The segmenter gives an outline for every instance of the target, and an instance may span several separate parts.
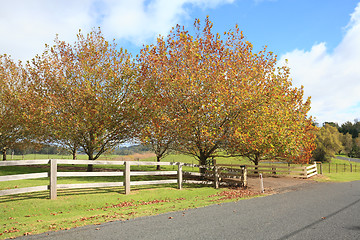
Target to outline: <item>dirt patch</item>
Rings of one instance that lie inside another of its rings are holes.
[[[264,177],[263,180],[264,189],[266,194],[282,193],[283,192],[298,190],[306,186],[306,185],[314,183],[316,181],[309,179],[305,179],[297,178],[286,176],[283,176],[279,177]],[[252,177],[248,178],[248,189],[255,192],[260,192],[261,190],[260,178],[256,177]]]

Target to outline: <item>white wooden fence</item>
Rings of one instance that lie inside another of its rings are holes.
[[[50,199],[57,199],[57,189],[97,188],[98,187],[125,187],[125,194],[129,194],[131,186],[159,184],[170,184],[177,183],[178,189],[182,189],[183,182],[192,183],[213,184],[216,189],[221,182],[232,183],[236,183],[242,186],[247,186],[247,180],[248,172],[265,173],[273,174],[280,173],[284,173],[306,178],[308,178],[317,174],[317,168],[316,163],[310,166],[298,167],[293,167],[270,165],[242,165],[216,164],[209,170],[209,166],[205,166],[175,162],[157,162],[123,161],[100,161],[76,160],[50,159],[52,160],[34,160],[4,161],[0,162],[0,166],[42,165],[50,165],[50,172],[9,175],[0,176],[0,181],[7,181],[42,178],[49,178],[49,185],[37,186],[31,187],[0,190],[0,196],[25,193],[50,190]],[[89,165],[87,164],[98,165],[125,165],[124,171],[112,172],[58,172],[58,164]],[[124,176],[123,181],[114,182],[98,183],[68,184],[57,184],[58,177],[93,177],[106,176]],[[170,165],[177,166],[177,171],[131,171],[131,165],[147,165],[151,166],[160,165]],[[146,176],[144,175],[161,176],[175,175],[176,179],[172,179],[145,181],[131,181],[131,176]],[[205,173],[183,172],[183,166],[202,168],[208,169]],[[183,180],[183,173],[185,177],[203,177],[205,180]]]
[[[315,162],[315,164],[308,166],[301,166],[297,165],[293,166],[275,165],[276,164],[270,165],[266,164],[252,165],[245,165],[223,164],[216,164],[217,167],[221,168],[238,169],[244,167],[246,167],[248,176],[259,176],[259,172],[266,176],[272,176],[281,174],[285,175],[289,175],[293,177],[308,178],[309,178],[317,174],[318,174],[317,169],[317,165]]]
[[[50,172],[39,173],[21,174],[0,176],[0,181],[6,181],[30,179],[45,178],[49,177],[49,185],[31,187],[0,190],[0,196],[41,191],[50,190],[50,199],[57,199],[57,189],[95,188],[100,187],[118,187],[125,186],[125,194],[129,194],[131,186],[141,185],[162,184],[177,183],[179,189],[182,189],[183,176],[182,169],[183,163],[163,162],[143,162],[121,161],[101,161],[79,160],[72,160],[52,159],[50,160],[33,160],[11,161],[6,161],[0,162],[0,166],[10,166],[33,165],[45,165],[50,164]],[[82,165],[86,164],[99,165],[125,165],[125,169],[121,172],[58,172],[57,169],[58,164],[67,164]],[[100,176],[124,176],[124,181],[115,182],[97,183],[71,184],[57,184],[57,177],[81,177]],[[131,165],[177,165],[177,171],[131,171]],[[156,180],[150,181],[131,181],[131,176],[143,176],[145,175],[161,176],[168,175],[176,175],[177,179]]]

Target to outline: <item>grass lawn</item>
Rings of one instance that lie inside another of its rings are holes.
[[[53,231],[72,228],[92,224],[100,224],[105,222],[119,220],[123,221],[134,218],[144,216],[155,215],[167,212],[178,211],[184,211],[191,208],[196,208],[224,202],[239,200],[248,194],[247,190],[216,189],[209,187],[185,184],[183,190],[177,190],[175,185],[157,186],[148,189],[139,187],[133,188],[130,195],[123,195],[124,188],[105,188],[73,190],[59,190],[57,200],[48,200],[48,192],[31,193],[0,197],[0,219],[1,223],[0,230],[0,239],[3,239],[30,234],[36,234],[49,231]]]
[[[168,185],[132,186],[130,195],[125,195],[123,187],[87,189],[74,189],[58,190],[58,199],[49,201],[49,191],[4,196],[0,196],[0,239],[4,239],[19,236],[71,228],[93,224],[100,224],[105,222],[119,220],[123,221],[137,217],[153,215],[175,211],[183,211],[187,209],[201,207],[213,204],[239,200],[243,198],[253,197],[249,190],[220,188],[216,189],[210,186],[202,186],[191,184],[185,184],[182,190],[176,190],[177,184],[166,184]],[[58,184],[77,183],[108,182],[123,181],[123,177],[58,177]],[[45,185],[49,184],[49,178],[33,179],[0,182],[0,190],[6,189]],[[49,171],[48,166],[11,166],[7,167],[0,167],[0,175],[22,174]],[[169,155],[162,161],[193,163],[197,163],[194,158],[183,155]],[[41,159],[71,159],[71,156],[35,155],[24,155],[24,160]],[[60,171],[86,171],[86,165],[63,165],[66,169]],[[152,180],[163,178],[163,176],[133,176],[132,180]],[[220,160],[225,163],[244,164],[244,159],[225,158]],[[155,166],[135,166],[131,166],[131,170],[156,170]],[[123,169],[125,166],[105,166],[95,165],[94,168],[104,168]],[[122,160],[115,156],[108,156],[99,160]],[[162,170],[176,170],[177,166],[162,166]],[[198,171],[198,168],[184,167],[183,171]],[[154,161],[155,157],[146,157],[139,161]],[[22,156],[18,157],[12,160],[22,160]],[[87,159],[84,155],[78,159]]]
[[[324,182],[344,182],[355,181],[360,180],[360,163],[355,162],[351,162],[352,166],[352,171],[354,172],[350,172],[350,166],[349,161],[332,158],[331,162],[329,163],[324,163],[322,164],[323,170],[323,177],[319,178],[314,178],[318,181]],[[318,173],[319,171],[319,165],[318,167]]]

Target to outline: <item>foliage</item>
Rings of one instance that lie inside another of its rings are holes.
[[[310,109],[310,99],[303,103],[303,88],[291,88],[291,79],[289,79],[289,69],[284,67],[272,73],[271,77],[264,77],[273,85],[267,86],[269,93],[265,103],[253,110],[242,126],[238,128],[235,136],[228,143],[231,148],[232,153],[247,157],[257,165],[261,160],[277,160],[298,163],[308,163],[311,156],[311,153],[314,148],[314,141],[316,128],[313,126],[311,117],[307,117],[307,114]]]
[[[339,128],[339,132],[343,133],[344,134],[349,133],[351,134],[353,138],[357,138],[359,136],[360,130],[360,123],[356,118],[354,123],[348,121],[342,124]]]
[[[145,107],[143,103],[141,108],[140,108],[138,120],[140,122],[138,131],[137,132],[137,136],[143,144],[152,150],[156,155],[157,161],[159,162],[171,152],[170,148],[173,142],[174,142],[174,138],[171,133],[173,128],[172,124],[161,109],[153,110],[155,105],[156,104]],[[151,102],[153,100],[147,99],[147,95],[140,95],[138,99],[142,99],[142,102]],[[158,165],[156,169],[160,170],[160,165]]]
[[[348,154],[350,153],[352,149],[354,144],[352,143],[356,140],[354,139],[352,139],[352,135],[349,133],[345,133],[347,134],[341,134],[340,136],[340,140],[343,146],[343,149],[342,149],[344,153]]]
[[[77,37],[77,41],[72,46],[56,38],[54,47],[48,46],[42,56],[37,56],[29,67],[31,73],[34,95],[38,97],[33,102],[43,110],[37,117],[46,136],[50,136],[50,140],[67,148],[75,154],[79,147],[88,155],[89,160],[95,160],[102,154],[127,140],[130,136],[133,128],[134,117],[134,101],[131,95],[131,85],[134,78],[134,64],[126,50],[118,49],[115,43],[110,43],[106,41],[99,30],[90,32],[86,37],[80,31]]]
[[[23,105],[26,98],[26,85],[25,83],[26,75],[21,62],[15,63],[8,55],[0,55],[0,152],[2,152],[3,160],[6,160],[7,149],[13,148],[25,143],[30,133],[26,131],[26,119],[22,110]]]
[[[235,30],[224,33],[224,40],[217,34],[212,33],[212,24],[207,17],[204,28],[200,29],[200,20],[195,20],[196,35],[192,37],[183,27],[175,26],[166,39],[159,37],[156,45],[146,46],[138,57],[139,71],[138,86],[141,86],[142,106],[159,116],[160,120],[146,126],[151,129],[150,133],[158,132],[174,141],[173,148],[182,153],[196,157],[200,164],[206,164],[207,159],[219,156],[219,149],[226,149],[234,139],[240,140],[246,134],[250,134],[251,129],[258,123],[262,124],[260,135],[265,137],[269,132],[278,130],[272,121],[269,117],[277,113],[284,106],[288,107],[280,118],[288,115],[287,119],[299,122],[294,128],[310,128],[306,118],[309,102],[302,104],[302,90],[288,90],[290,83],[288,76],[288,69],[283,68],[276,74],[276,57],[265,49],[254,54],[252,44],[245,40],[244,36],[236,25]],[[301,135],[293,142],[304,140],[303,129],[290,136]],[[309,146],[298,147],[297,155],[300,151],[307,151]],[[291,116],[296,110],[300,110],[296,116]],[[157,133],[155,139],[161,139]],[[275,101],[277,106],[271,107]],[[289,126],[288,122],[283,131]],[[149,133],[147,138],[152,139]],[[155,125],[161,130],[156,130]],[[268,143],[266,148],[271,148]],[[288,91],[281,93],[283,89]],[[244,148],[236,152],[242,152]],[[288,99],[283,102],[282,98]]]
[[[334,157],[336,153],[337,153],[343,149],[343,146],[341,142],[342,134],[338,132],[337,128],[327,124],[326,124],[317,132],[315,141],[316,145],[316,149],[313,152],[313,158],[318,161],[329,161],[331,157]]]
[[[351,149],[348,153],[348,156],[352,158],[360,158],[360,138],[358,137],[353,140],[353,144]]]

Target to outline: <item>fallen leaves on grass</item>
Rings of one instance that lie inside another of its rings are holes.
[[[98,210],[105,210],[105,211],[110,208],[119,208],[130,207],[134,207],[148,205],[163,203],[178,201],[185,200],[185,198],[177,198],[177,199],[170,200],[172,199],[155,200],[147,201],[140,201],[136,203],[135,201],[127,201],[121,202],[117,204],[110,205],[100,208],[96,209],[92,208],[93,209],[89,209],[89,211]]]
[[[49,213],[54,216],[55,216],[59,214],[62,214],[64,212],[56,212],[54,213]]]
[[[2,232],[5,233],[10,233],[19,232],[20,230],[14,227],[11,228],[4,231]]]
[[[226,190],[216,194],[208,196],[209,198],[216,197],[220,197],[220,198],[212,200],[213,201],[221,201],[225,200],[236,199],[257,195],[258,194],[246,189],[236,188],[234,189]]]

